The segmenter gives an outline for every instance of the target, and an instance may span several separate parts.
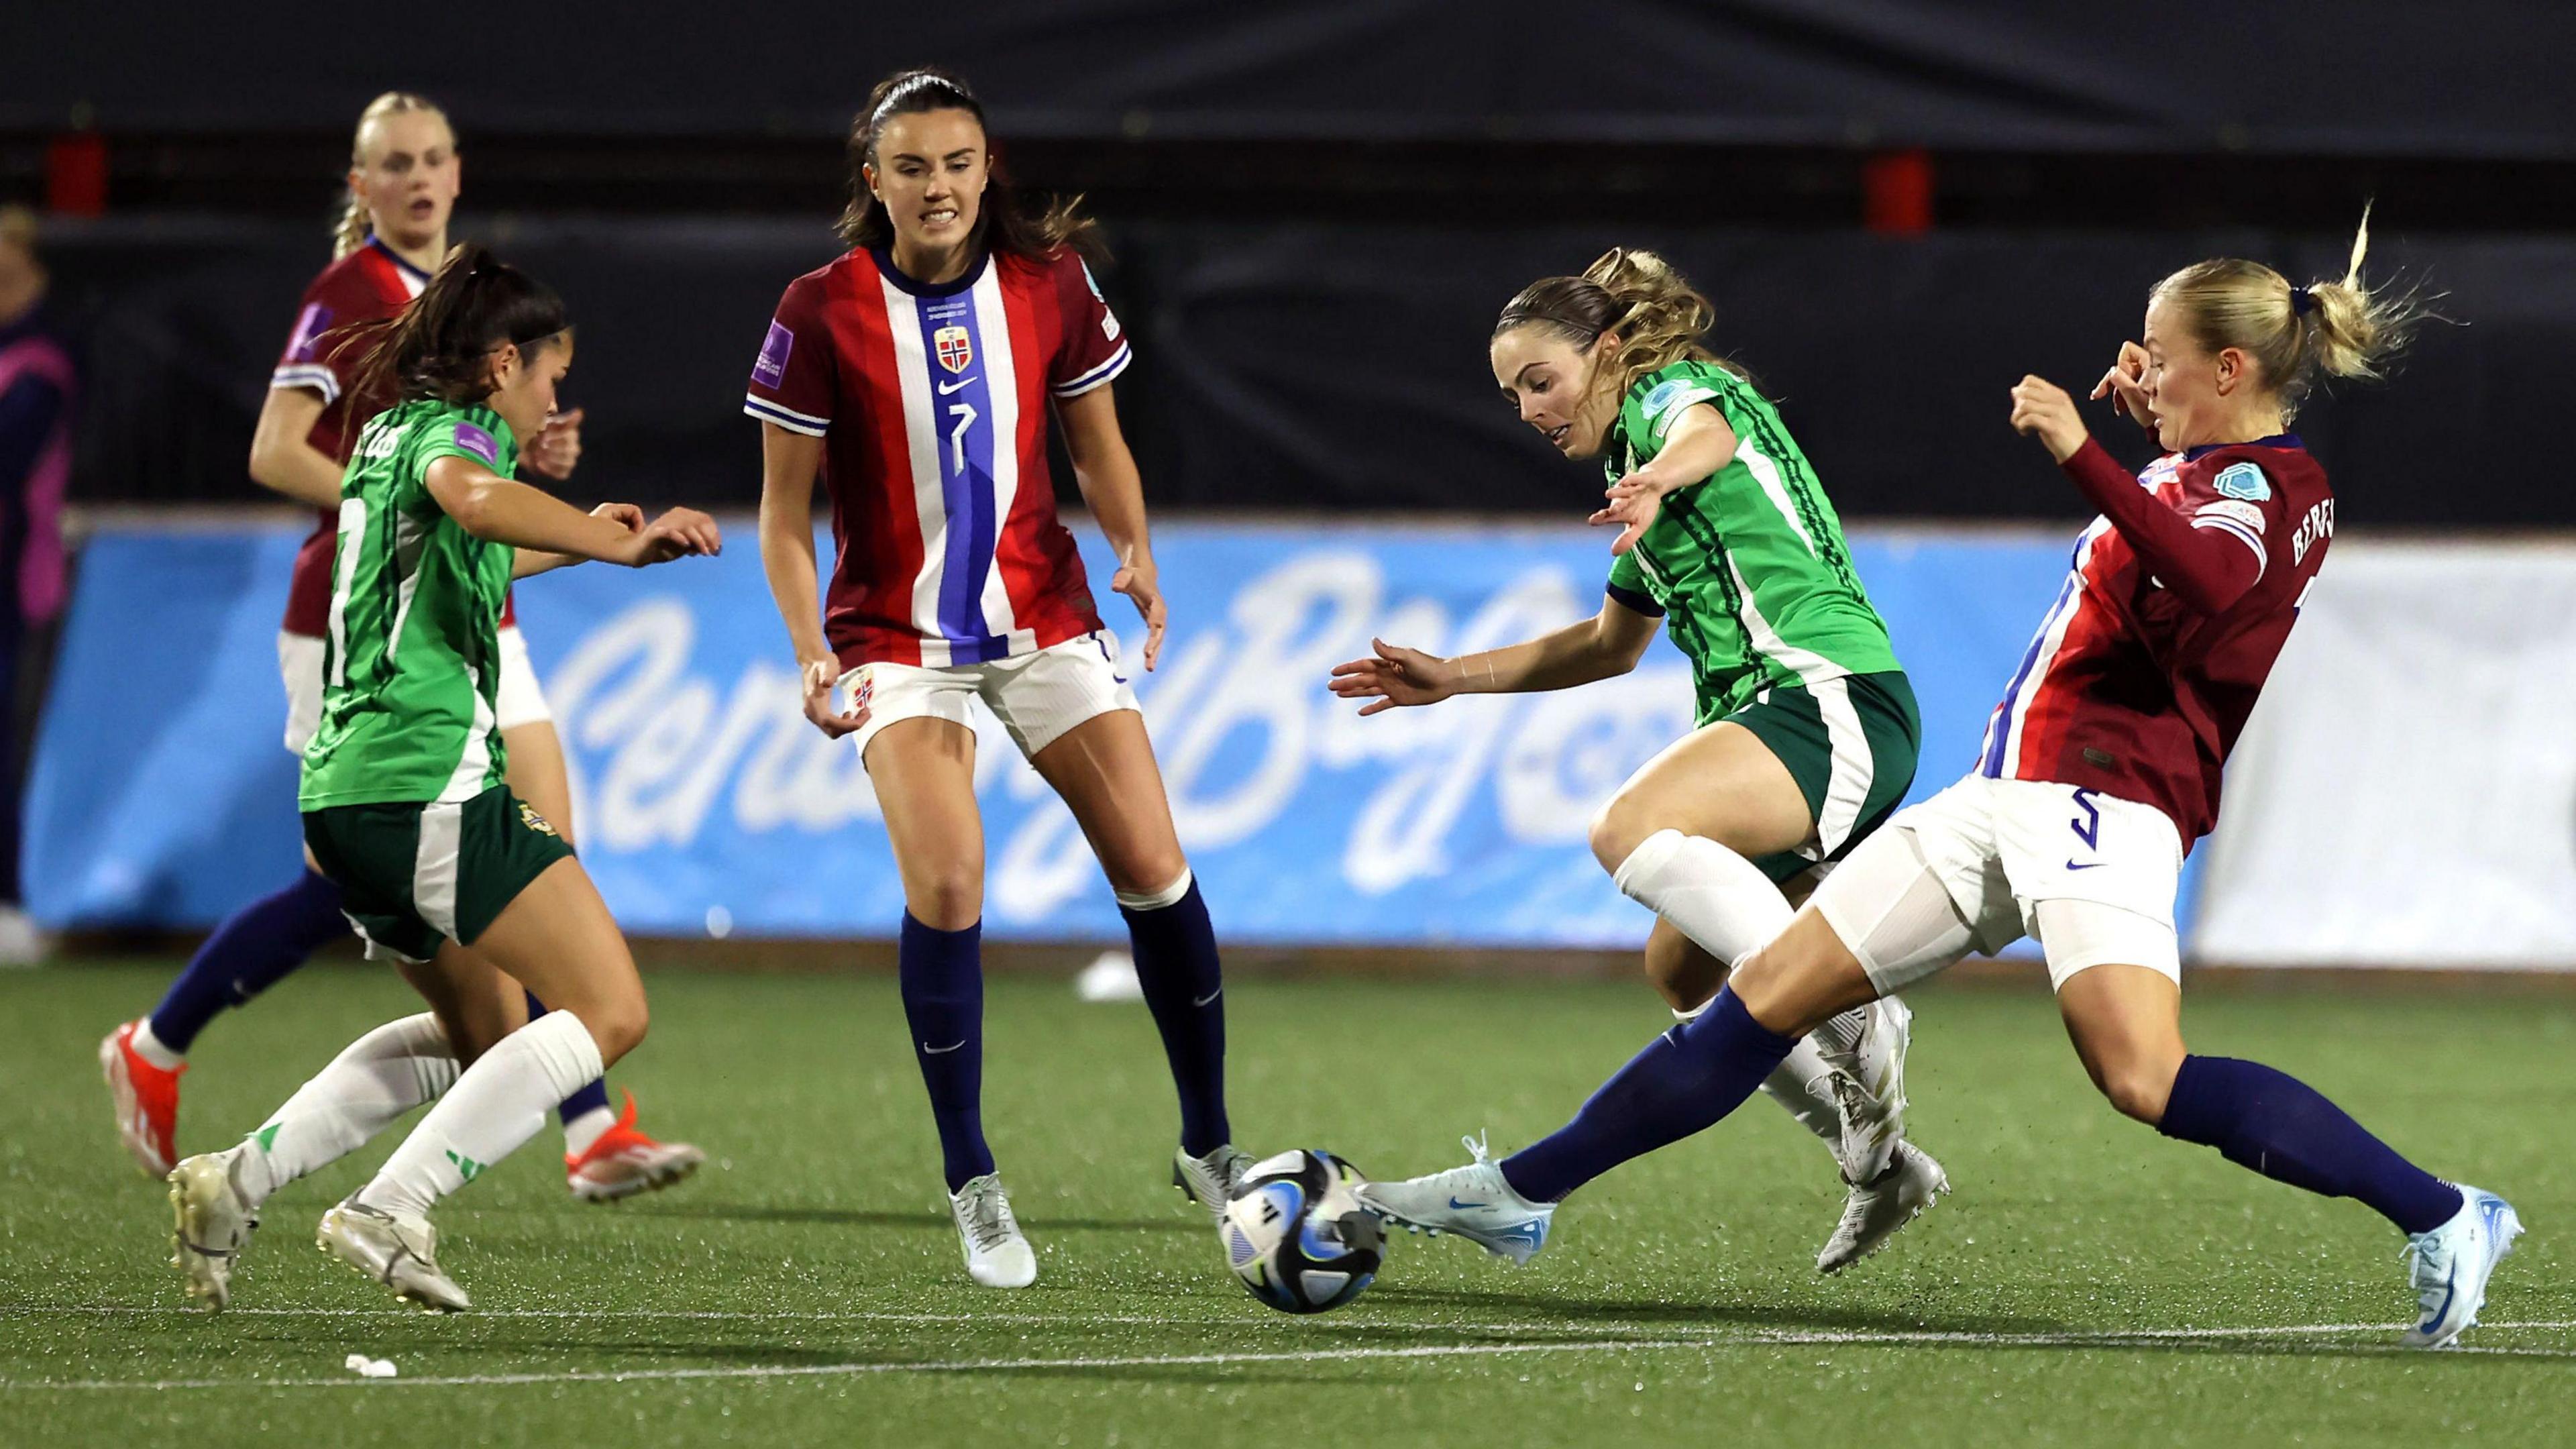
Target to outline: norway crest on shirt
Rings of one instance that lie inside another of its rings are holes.
[[[952,325],[938,328],[933,335],[933,350],[940,364],[951,373],[962,373],[973,363],[974,355],[971,335],[965,327]]]

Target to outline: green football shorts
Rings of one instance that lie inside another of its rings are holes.
[[[1724,719],[1752,731],[1788,769],[1808,801],[1815,828],[1808,841],[1793,851],[1755,858],[1754,863],[1776,882],[1785,882],[1822,862],[1838,860],[1885,821],[1905,796],[1915,775],[1921,742],[1919,710],[1911,687],[1902,671],[1847,676],[1804,687],[1774,687]]]
[[[303,814],[305,839],[326,876],[343,889],[343,909],[375,959],[389,953],[411,963],[428,961],[446,939],[470,946],[512,900],[547,868],[574,853],[553,827],[501,784],[461,803],[396,803],[335,806]]]

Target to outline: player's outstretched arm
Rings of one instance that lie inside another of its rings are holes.
[[[512,578],[517,580],[580,563],[586,560],[569,554],[522,548],[515,551]],[[634,504],[604,503],[591,510],[592,516],[610,519],[631,532],[639,532],[647,526],[644,511]]]
[[[1373,639],[1373,657],[1341,663],[1332,669],[1328,687],[1339,697],[1369,701],[1358,712],[1365,717],[1393,707],[1431,704],[1459,693],[1541,692],[1567,688],[1631,672],[1651,642],[1657,621],[1607,598],[1598,616],[1530,641],[1453,658],[1441,658]]]
[[[1057,403],[1078,488],[1121,565],[1111,579],[1111,590],[1130,597],[1147,628],[1143,659],[1148,671],[1155,669],[1167,624],[1167,610],[1159,591],[1158,572],[1152,555],[1140,476],[1117,420],[1111,385],[1104,384]]]
[[[714,519],[693,509],[672,509],[641,529],[630,529],[616,516],[585,513],[536,488],[501,477],[469,459],[451,455],[432,460],[423,479],[428,490],[443,510],[473,537],[525,549],[639,567],[694,554],[714,554],[721,550],[720,534]]]

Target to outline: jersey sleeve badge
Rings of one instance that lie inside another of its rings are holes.
[[[456,446],[480,458],[489,466],[498,468],[498,444],[489,432],[478,425],[460,421],[453,425],[452,439]]]
[[[794,345],[794,333],[773,319],[752,368],[754,380],[762,385],[777,389],[784,383],[786,367]]]
[[[2260,467],[2250,462],[2238,462],[2217,473],[2212,486],[2216,492],[2226,497],[2259,503],[2272,497],[2272,488]]]

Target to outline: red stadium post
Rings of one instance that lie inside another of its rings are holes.
[[[108,169],[105,137],[93,130],[80,130],[56,136],[48,143],[45,164],[45,194],[47,208],[55,214],[85,217],[101,216],[106,210]]]
[[[1929,151],[1917,148],[1872,155],[1864,164],[1862,174],[1865,227],[1872,232],[1885,235],[1922,235],[1933,227],[1934,165]]]

